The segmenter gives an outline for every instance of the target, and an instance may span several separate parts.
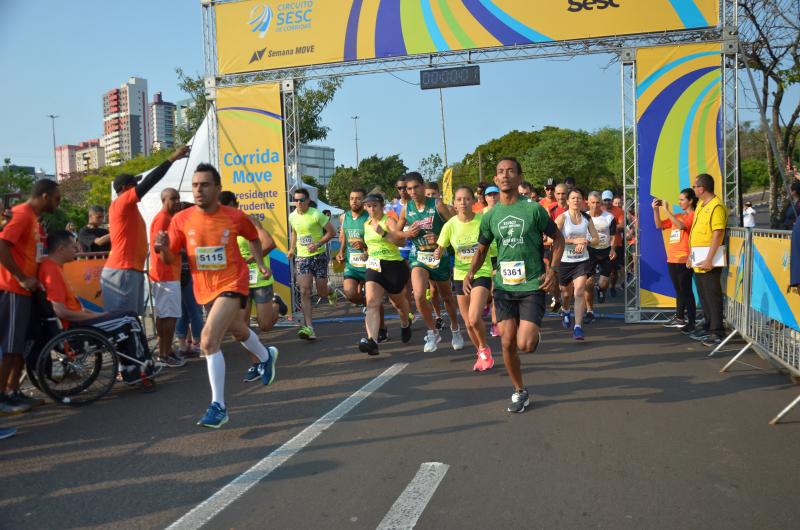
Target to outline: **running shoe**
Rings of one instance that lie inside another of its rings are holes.
[[[142,378],[141,371],[134,366],[129,367],[121,367],[120,373],[123,381],[129,385],[134,385],[139,382]],[[165,366],[158,362],[157,366]]]
[[[157,356],[156,358],[156,362],[161,364],[169,368],[176,368],[181,367],[186,365],[186,361],[181,362],[176,358],[171,355],[165,357]]]
[[[389,340],[388,331],[386,328],[379,328],[379,330],[377,342],[379,343],[383,343],[388,341]]]
[[[464,345],[464,340],[461,333],[460,329],[453,331],[451,328],[452,334],[452,340],[451,342],[453,350],[459,350],[463,349]]]
[[[212,402],[204,415],[197,423],[198,426],[217,429],[227,422],[229,418],[226,409],[216,402]]]
[[[245,374],[243,381],[246,382],[252,382],[260,378],[260,375],[258,369],[259,363],[254,363],[250,367]]]
[[[177,352],[173,350],[168,357],[173,363],[176,363],[177,367],[181,367],[186,366],[187,362],[185,358]]]
[[[702,345],[708,347],[715,347],[719,345],[722,341],[723,340],[719,337],[715,335],[708,335],[706,339],[702,340]]]
[[[408,317],[410,324],[412,324],[414,323],[416,319],[416,315],[414,313],[410,312],[408,313]]]
[[[473,371],[478,371],[482,372],[491,369],[494,365],[494,361],[491,350],[488,346],[485,348],[479,349],[477,355],[477,359],[473,367]]]
[[[574,326],[573,335],[574,340],[578,340],[583,341],[585,337],[581,326]]]
[[[669,321],[663,324],[663,327],[670,328],[681,328],[683,327],[688,323],[683,319],[675,317],[672,317]]]
[[[707,340],[713,336],[706,331],[701,328],[701,329],[692,334],[688,335],[690,339],[700,342]]]
[[[595,321],[596,319],[593,311],[589,310],[591,311],[587,311],[584,317],[584,322],[585,324],[589,324]]]
[[[336,305],[337,300],[337,296],[335,292],[336,291],[331,291],[327,297],[329,305],[334,306]]]
[[[257,369],[262,381],[263,386],[272,384],[276,376],[276,368],[275,368],[279,352],[278,348],[270,345],[267,349],[269,353],[269,359],[263,362],[259,363]]]
[[[408,343],[410,340],[412,336],[411,323],[409,323],[409,325],[405,327],[401,327],[401,341],[404,343]]]
[[[444,321],[442,317],[438,316],[435,319],[435,327],[436,331],[440,331],[442,330],[444,325]]]
[[[316,338],[313,328],[303,325],[298,331],[298,338],[305,340],[315,340]]]
[[[572,320],[571,313],[568,311],[564,311],[562,314],[562,327],[565,329],[569,329],[572,325]]]
[[[495,322],[491,326],[490,330],[490,334],[492,337],[496,337],[500,336],[500,333],[499,328]]]
[[[27,405],[31,407],[31,408],[43,405],[46,401],[44,399],[32,396],[25,394],[19,390],[12,392],[8,394],[9,399],[14,403],[18,404]]]
[[[441,341],[441,337],[438,331],[434,330],[428,330],[425,339],[424,348],[423,352],[428,353],[434,352],[438,349],[438,345]]]
[[[0,440],[5,439],[12,437],[16,434],[17,430],[14,428],[4,428],[0,429]]]
[[[605,289],[598,289],[597,295],[598,303],[602,304],[605,303],[606,298]]]
[[[0,415],[12,415],[21,414],[30,411],[32,407],[28,405],[20,403],[16,403],[8,398],[5,394],[0,393]]]
[[[681,333],[688,335],[695,332],[696,330],[695,326],[694,326],[690,324],[686,324],[686,325],[680,328]]]
[[[511,402],[508,406],[507,411],[513,413],[519,413],[524,412],[527,407],[530,406],[530,399],[528,391],[525,388],[514,393],[511,398]]]
[[[372,339],[366,338],[362,338],[359,342],[359,350],[364,353],[366,353],[371,356],[379,355],[379,347],[377,343]]]
[[[273,300],[274,303],[278,305],[279,311],[279,315],[281,316],[285,316],[288,312],[288,307],[286,304],[279,295],[274,295]]]

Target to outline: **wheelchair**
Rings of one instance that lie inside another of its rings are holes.
[[[88,404],[106,395],[117,381],[121,380],[131,386],[141,385],[144,390],[153,390],[160,366],[155,363],[139,321],[138,327],[131,321],[129,326],[120,326],[115,329],[105,329],[93,326],[78,326],[64,329],[60,320],[56,317],[51,305],[37,292],[32,322],[39,324],[34,326],[33,341],[26,356],[26,372],[32,384],[56,402],[68,405]]]

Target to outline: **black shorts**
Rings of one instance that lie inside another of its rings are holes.
[[[406,261],[394,261],[380,260],[381,268],[380,272],[368,268],[365,274],[365,281],[378,283],[390,294],[397,294],[401,292],[408,282],[410,278],[410,271]]]
[[[583,276],[588,276],[590,269],[590,260],[587,260],[579,262],[561,262],[558,274],[559,278],[559,285],[564,286],[569,285],[573,280]]]
[[[590,263],[589,276],[596,274],[607,277],[609,276],[613,267],[613,263],[610,259],[610,247],[609,249],[597,250],[589,249],[590,259]]]
[[[472,282],[472,287],[483,287],[491,291],[492,285],[492,279],[488,277],[481,277],[479,278],[474,278]],[[462,296],[466,294],[463,288],[463,280],[454,280],[454,291],[457,296]]]
[[[24,354],[32,310],[32,297],[6,291],[0,291],[0,322],[4,323],[0,327],[0,353]]]
[[[545,312],[545,294],[542,290],[536,291],[517,292],[495,289],[494,294],[494,304],[497,320],[499,322],[510,319],[528,321],[540,326]]]
[[[613,261],[614,266],[617,270],[622,268],[624,264],[624,256],[625,250],[624,246],[616,246],[615,249],[616,255]]]
[[[240,293],[231,291],[226,291],[219,294],[217,298],[239,298],[241,309],[245,309],[247,307],[247,303],[249,299],[249,295],[244,295]],[[216,298],[215,299],[208,303],[204,305],[207,312],[211,312],[210,311]]]

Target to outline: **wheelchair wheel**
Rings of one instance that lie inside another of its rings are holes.
[[[85,404],[100,398],[107,393],[115,382],[118,368],[118,362],[116,350],[109,340],[100,332],[86,328],[78,328],[64,331],[45,344],[39,356],[37,366],[37,378],[42,390],[55,401],[65,404]]]

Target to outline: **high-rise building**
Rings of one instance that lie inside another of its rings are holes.
[[[151,128],[153,141],[152,148],[156,150],[173,148],[175,144],[175,127],[176,105],[169,102],[163,101],[161,92],[155,92],[150,106]]]
[[[298,158],[299,172],[299,176],[311,176],[320,184],[327,186],[335,170],[335,152],[334,148],[323,146],[301,144],[299,150]]]
[[[104,94],[103,99],[104,132],[103,143],[105,150],[105,155],[110,164],[115,164],[134,157],[140,154],[148,155],[151,149],[152,141],[152,133],[149,116],[149,109],[147,99],[147,79],[132,77],[118,89],[113,89]]]
[[[105,149],[100,144],[99,139],[93,139],[80,143],[75,153],[75,164],[78,172],[83,172],[98,169],[105,165]]]
[[[62,145],[56,147],[56,170],[57,180],[61,180],[70,174],[74,173],[77,169],[75,156],[78,146],[74,145]]]
[[[175,116],[175,127],[176,131],[186,126],[188,120],[187,115],[187,110],[195,105],[193,98],[185,98],[187,99],[180,100],[175,103],[176,107]]]

